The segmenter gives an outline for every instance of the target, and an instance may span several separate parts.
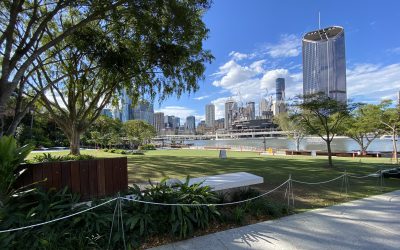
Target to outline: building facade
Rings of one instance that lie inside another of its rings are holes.
[[[205,124],[208,127],[213,128],[215,124],[215,105],[213,104],[207,104],[205,110],[206,117]]]
[[[157,133],[157,134],[161,134],[162,132],[165,128],[164,117],[164,113],[162,112],[157,112],[155,113],[154,114],[154,127]]]
[[[130,109],[129,120],[141,120],[146,122],[152,125],[154,124],[154,110],[153,105],[149,102],[144,100],[140,100],[133,108]]]
[[[187,132],[187,133],[192,134],[194,134],[196,130],[194,129],[196,129],[195,122],[195,117],[193,116],[188,116],[186,119],[185,128]]]
[[[285,78],[277,78],[276,81],[276,101],[284,101],[285,97]]]
[[[341,102],[347,102],[346,81],[345,41],[344,29],[338,26],[334,26],[306,33],[302,40],[303,70],[303,94],[306,95],[322,92],[331,98]]]
[[[227,130],[233,129],[232,128],[232,126],[233,122],[236,118],[238,110],[238,106],[236,102],[231,99],[230,99],[226,101],[225,106],[225,121],[224,119],[225,124],[224,128]]]

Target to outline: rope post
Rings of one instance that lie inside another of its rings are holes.
[[[121,221],[122,238],[123,238],[124,249],[126,250],[126,244],[124,230],[123,214],[122,209],[122,199],[119,194],[118,200],[119,208],[119,214]]]
[[[109,237],[108,246],[107,245],[107,250],[110,249],[111,239],[114,225],[116,210],[117,212],[118,203],[119,199],[116,199],[116,203],[113,214],[111,226]]]
[[[347,201],[348,197],[349,181],[347,171],[347,170],[346,168],[344,173],[345,183],[345,196],[346,194],[345,198]]]
[[[285,195],[285,199],[287,196],[287,205],[288,213],[291,209],[290,202],[291,204],[291,197],[292,199],[292,209],[294,206],[294,200],[292,188],[292,178],[290,173],[289,176],[286,190]]]

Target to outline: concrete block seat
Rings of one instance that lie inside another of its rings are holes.
[[[201,186],[210,186],[213,191],[221,191],[225,190],[232,189],[247,187],[251,185],[259,184],[263,183],[263,177],[258,176],[250,173],[244,172],[235,172],[237,173],[232,173],[200,177],[196,178],[192,178],[189,180],[189,184],[192,185],[196,183],[202,183]]]

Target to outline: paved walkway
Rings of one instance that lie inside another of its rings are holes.
[[[199,237],[155,248],[160,250],[185,249],[269,249],[372,249],[400,249],[400,190],[397,191],[350,202],[339,205],[285,217],[281,219],[259,223]]]

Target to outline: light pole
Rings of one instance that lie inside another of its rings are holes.
[[[266,139],[264,134],[263,138],[264,150],[265,153],[266,149]]]

